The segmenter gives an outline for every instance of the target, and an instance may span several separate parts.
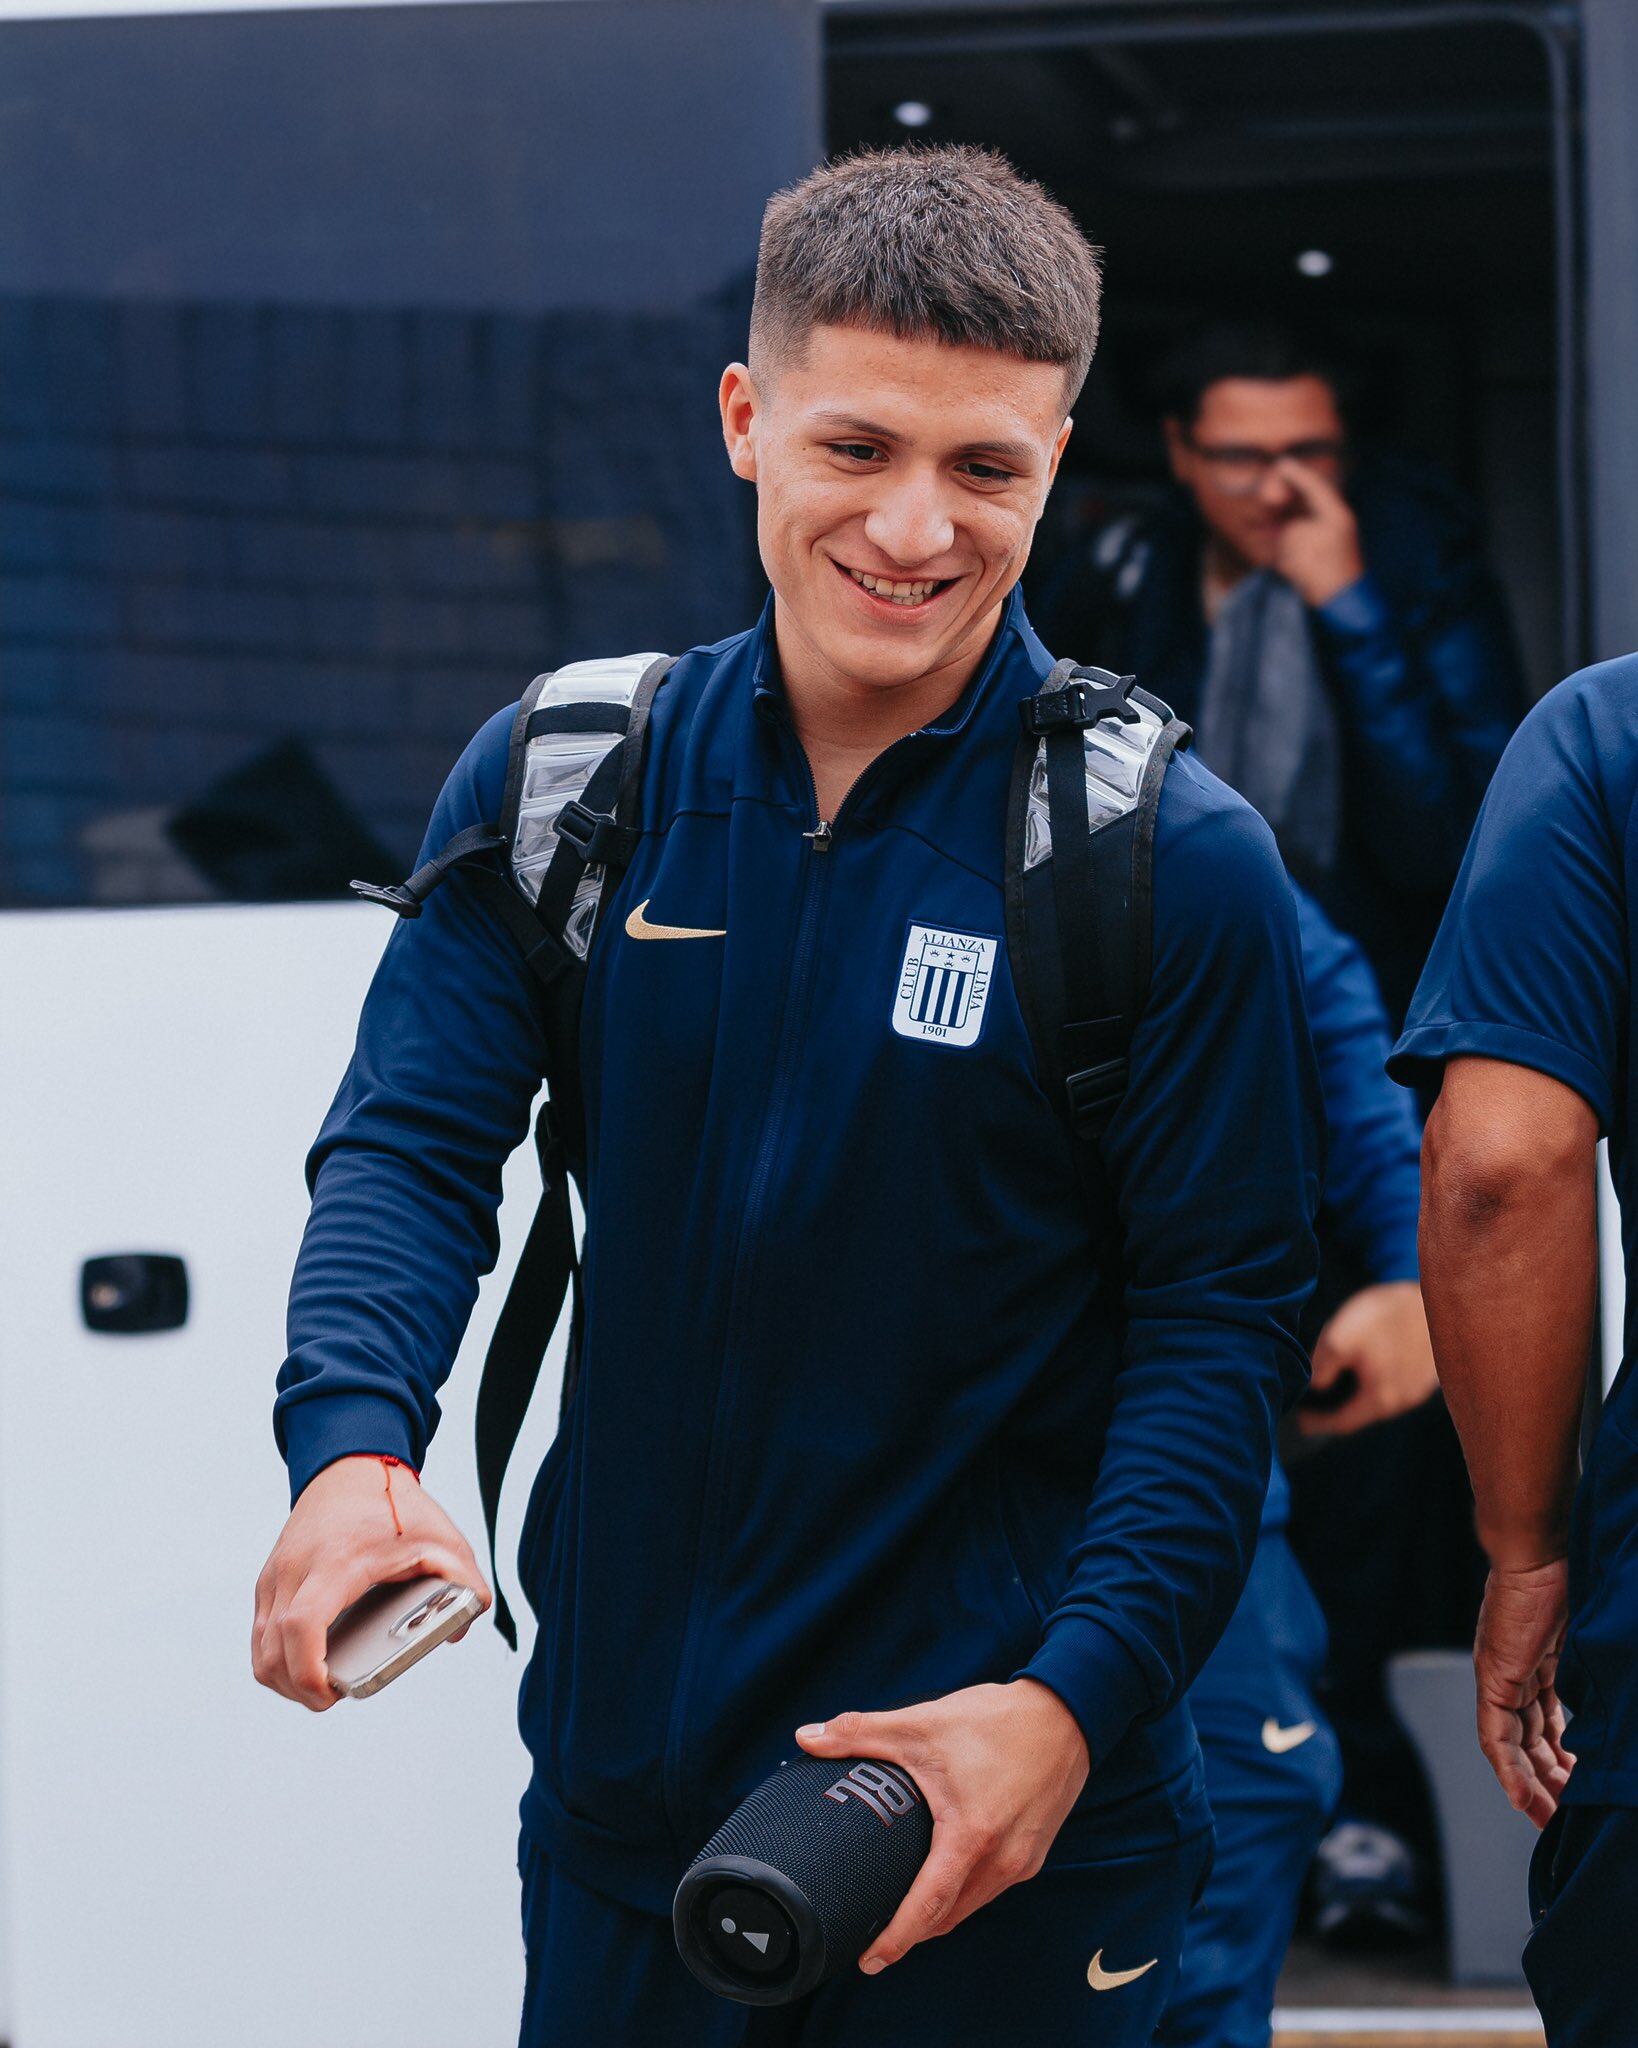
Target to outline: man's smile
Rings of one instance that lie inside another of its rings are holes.
[[[830,557],[836,568],[876,611],[923,614],[945,594],[960,578],[910,578],[894,579],[859,570]]]

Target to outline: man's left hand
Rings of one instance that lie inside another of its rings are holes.
[[[1406,1413],[1428,1400],[1437,1389],[1437,1376],[1421,1290],[1415,1282],[1395,1282],[1366,1287],[1347,1299],[1324,1325],[1313,1351],[1311,1389],[1324,1392],[1350,1374],[1354,1383],[1346,1399],[1335,1408],[1298,1407],[1298,1428],[1307,1436],[1342,1435]]]
[[[1319,609],[1365,574],[1356,518],[1343,493],[1316,469],[1290,456],[1278,464],[1278,475],[1292,493],[1297,506],[1282,524],[1275,546],[1273,568],[1294,586],[1309,607]]]
[[[796,1732],[804,1751],[822,1757],[875,1759],[898,1764],[912,1775],[927,1800],[935,1824],[930,1854],[898,1911],[861,1959],[861,1969],[872,1975],[899,1959],[918,1942],[948,1932],[999,1893],[1037,1872],[1090,1773],[1087,1746],[1074,1716],[1051,1689],[1028,1678],[1002,1685],[982,1684],[902,1710],[878,1713],[850,1711]]]

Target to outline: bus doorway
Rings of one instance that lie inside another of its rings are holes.
[[[1158,352],[1187,323],[1220,311],[1322,321],[1345,339],[1362,375],[1361,434],[1444,469],[1475,501],[1514,619],[1533,696],[1582,658],[1582,588],[1569,142],[1571,65],[1560,11],[1514,5],[1176,10],[1158,4],[1060,13],[895,11],[848,5],[828,13],[828,142],[833,149],[925,139],[994,145],[1071,206],[1107,254],[1106,328],[1031,571],[1038,589],[1085,526],[1154,497],[1166,480],[1148,380]]]

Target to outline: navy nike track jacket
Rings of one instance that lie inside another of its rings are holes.
[[[1291,890],[1261,819],[1185,754],[1168,769],[1155,833],[1153,981],[1105,1148],[1119,1187],[1120,1247],[1095,1244],[1062,1110],[1039,1086],[1004,943],[1004,825],[1018,711],[1052,665],[1013,593],[985,662],[947,715],[885,751],[848,793],[828,847],[814,844],[814,788],[782,696],[769,606],[755,630],[683,657],[655,700],[644,781],[644,835],[595,936],[581,1027],[589,1148],[583,1359],[572,1404],[533,1489],[518,1568],[540,1625],[520,1704],[535,1771],[522,1810],[528,1835],[582,1883],[662,1911],[685,1864],[747,1789],[793,1749],[797,1724],[1028,1673],[1057,1691],[1084,1729],[1094,1767],[1064,1837],[1134,1849],[1205,1825],[1197,1750],[1183,1695],[1234,1608],[1254,1550],[1278,1413],[1306,1378],[1296,1323],[1314,1276],[1321,1117]],[[308,1162],[314,1206],[295,1272],[275,1423],[295,1493],[338,1456],[387,1452],[420,1464],[480,1277],[495,1261],[502,1161],[524,1136],[545,1053],[536,991],[513,938],[459,873],[392,935],[363,1011],[356,1053]],[[903,993],[931,933],[978,940],[989,978],[944,1039],[924,1035]],[[511,711],[480,731],[438,800],[426,846],[499,812]],[[629,935],[645,923],[722,934],[661,942]]]

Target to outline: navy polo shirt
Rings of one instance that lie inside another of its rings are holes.
[[[1581,670],[1552,691],[1530,714],[1508,747],[1489,792],[1389,1070],[1406,1083],[1434,1079],[1448,1058],[1475,1055],[1530,1067],[1560,1080],[1588,1100],[1610,1142],[1611,1164],[1622,1207],[1627,1296],[1621,1372],[1607,1401],[1571,1517],[1571,1625],[1559,1672],[1560,1692],[1576,1717],[1571,1742],[1579,1760],[1567,1796],[1573,1803],[1638,1805],[1638,1467],[1638,1381],[1631,1372],[1638,1305],[1634,1274],[1638,1203],[1632,1142],[1637,1072],[1630,963],[1638,949],[1638,823],[1638,655]]]

